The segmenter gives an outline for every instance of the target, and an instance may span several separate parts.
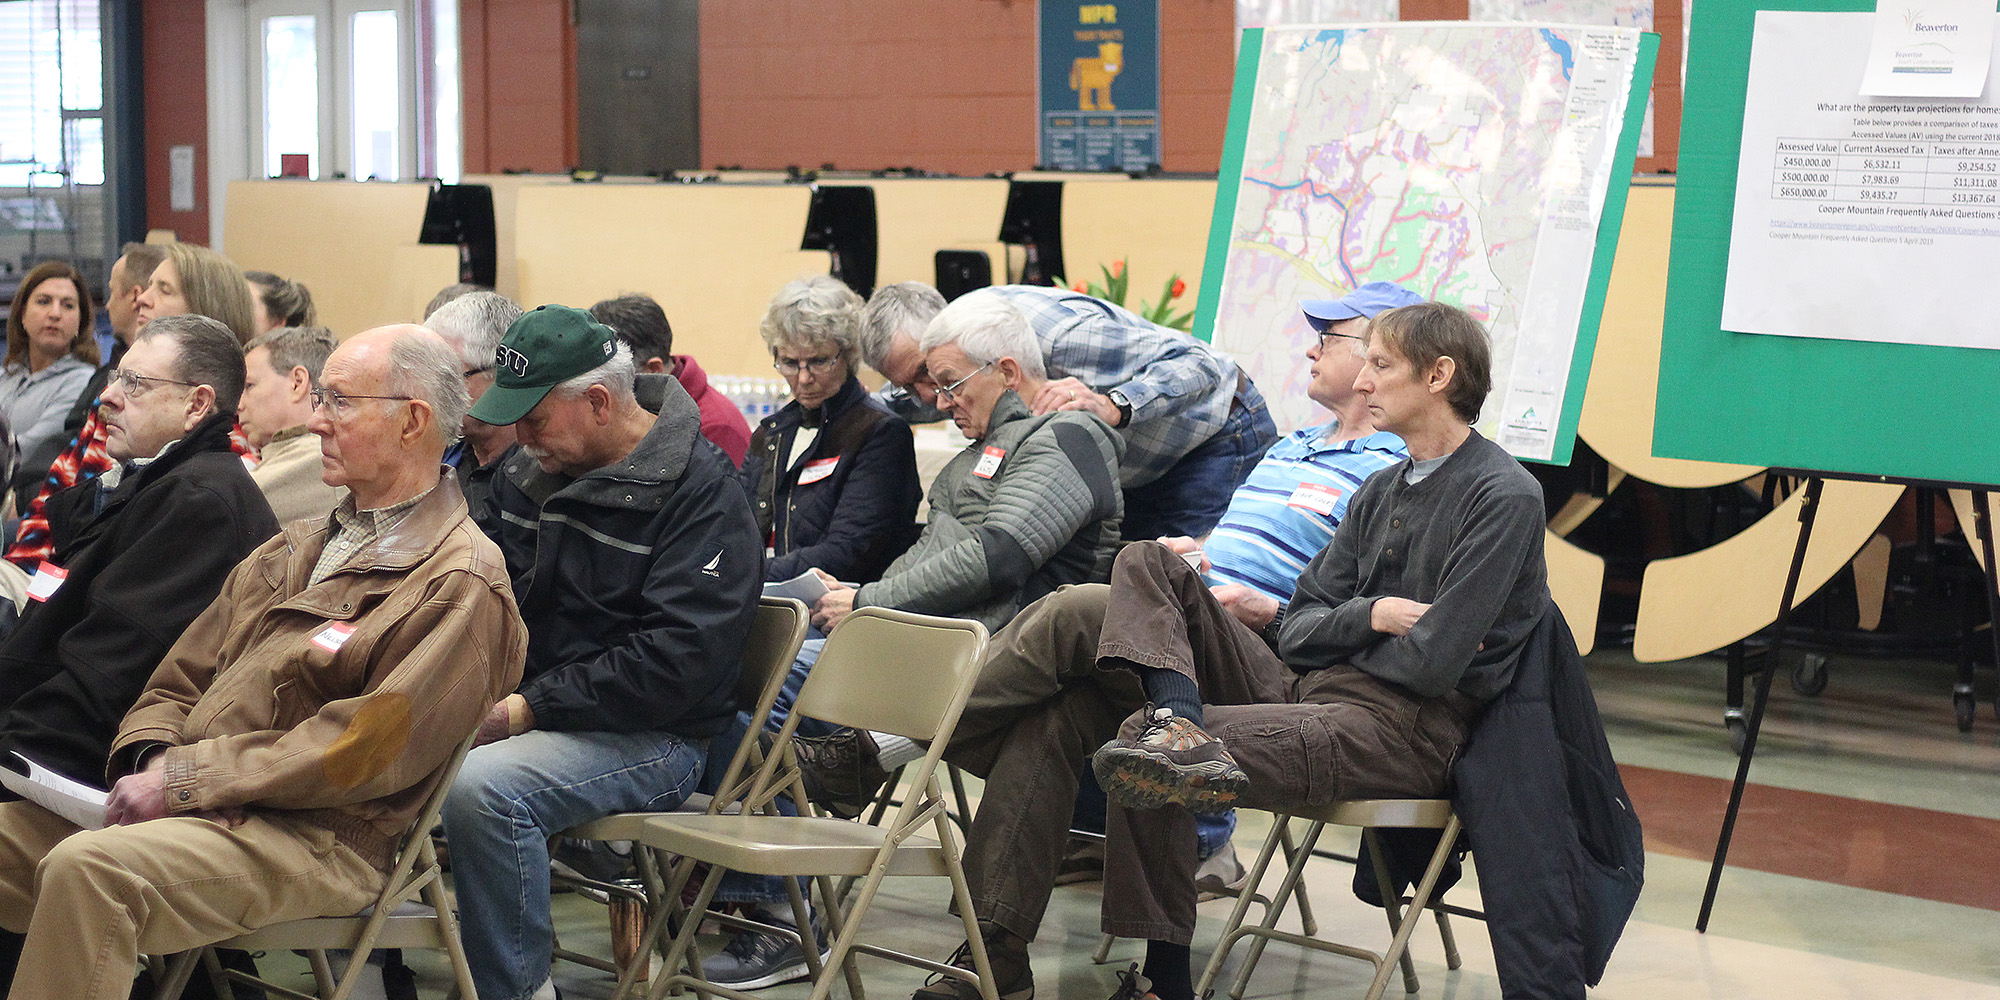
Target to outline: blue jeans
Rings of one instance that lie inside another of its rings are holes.
[[[1245,385],[1223,426],[1211,437],[1193,449],[1156,480],[1124,491],[1123,537],[1129,540],[1148,540],[1163,536],[1202,537],[1218,523],[1235,491],[1279,436],[1267,407],[1254,385]]]
[[[472,750],[442,809],[461,916],[462,935],[479,995],[483,1000],[525,1000],[549,977],[553,937],[550,911],[548,838],[564,829],[619,811],[672,810],[692,792],[703,771],[706,745],[667,733],[555,732],[533,731]]]

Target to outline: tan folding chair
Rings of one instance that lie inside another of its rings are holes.
[[[849,615],[831,634],[738,815],[663,815],[648,820],[636,841],[648,849],[682,856],[677,873],[698,861],[711,865],[698,895],[647,995],[655,999],[677,987],[741,998],[754,996],[703,981],[694,944],[695,933],[726,870],[787,877],[798,928],[809,926],[797,880],[810,878],[817,886],[833,944],[828,962],[815,971],[812,1000],[827,998],[840,968],[856,1000],[865,994],[852,958],[861,952],[976,982],[985,1000],[997,1000],[991,972],[980,935],[938,771],[939,761],[978,674],[987,641],[986,628],[974,621],[933,617],[881,608],[863,608]],[[910,777],[912,792],[885,825],[876,826],[823,817],[771,815],[766,807],[779,792],[800,787],[792,739],[802,717],[900,735],[930,746]],[[949,878],[970,948],[974,973],[857,940],[859,928],[885,876],[923,875]],[[851,903],[840,906],[831,880],[843,875],[864,876]],[[667,914],[664,907],[655,912],[641,955],[665,935]],[[613,996],[622,998],[640,976],[628,967]]]
[[[178,998],[199,962],[206,965],[217,996],[229,996],[230,980],[255,985],[268,993],[301,1000],[345,1000],[368,968],[367,958],[376,949],[424,948],[445,951],[455,974],[457,995],[468,1000],[477,996],[429,833],[472,742],[470,735],[455,752],[397,852],[397,858],[375,903],[353,916],[300,919],[264,927],[208,947],[175,955],[165,962],[155,1000]],[[307,994],[222,966],[214,954],[218,947],[248,951],[305,950],[314,973],[316,993]],[[340,949],[351,950],[351,959],[342,975],[335,977],[325,952]]]
[[[1437,906],[1431,895],[1453,851],[1461,826],[1447,799],[1342,800],[1290,813],[1275,813],[1275,822],[1248,877],[1246,888],[1261,882],[1281,844],[1292,859],[1261,925],[1243,925],[1252,898],[1249,892],[1240,895],[1194,993],[1206,996],[1234,945],[1244,937],[1254,938],[1251,949],[1229,995],[1240,1000],[1268,939],[1369,961],[1376,971],[1365,1000],[1381,1000],[1393,970],[1401,965],[1407,992],[1416,993],[1419,987],[1413,963],[1408,954],[1408,943],[1425,909]],[[1369,849],[1391,932],[1391,944],[1381,953],[1319,938],[1310,925],[1302,935],[1274,929],[1287,901],[1300,891],[1305,864],[1316,855],[1315,846],[1327,824],[1361,828]],[[1376,831],[1381,828],[1425,828],[1442,830],[1439,844],[1407,903],[1393,896],[1385,856]],[[1449,968],[1456,970],[1461,963],[1444,911],[1436,910]],[[1305,834],[1295,849],[1289,842],[1288,825],[1294,816],[1310,822]]]
[[[743,653],[735,696],[737,705],[750,714],[750,726],[719,782],[718,792],[704,804],[687,803],[693,809],[713,814],[739,802],[749,789],[745,769],[759,767],[763,758],[756,744],[807,634],[810,623],[810,610],[798,599],[762,596]],[[615,974],[645,950],[636,948],[636,931],[643,931],[645,917],[665,898],[666,887],[648,852],[638,850],[636,858],[643,882],[643,888],[557,873],[551,875],[556,884],[599,891],[610,901],[614,962],[556,946],[553,957]],[[565,831],[561,837],[585,840],[634,841],[646,820],[658,813],[632,812],[613,814]],[[620,933],[626,926],[635,926],[635,935]],[[679,889],[676,885],[670,905],[677,905]],[[628,925],[634,913],[643,915]]]

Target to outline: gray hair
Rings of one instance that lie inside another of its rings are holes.
[[[830,342],[851,369],[857,358],[859,337],[865,305],[862,299],[844,283],[830,276],[820,275],[789,282],[773,297],[759,327],[760,336],[775,358],[781,346],[804,351]]]
[[[913,340],[919,340],[933,318],[946,308],[945,299],[934,287],[917,282],[900,282],[877,289],[867,303],[858,346],[862,359],[871,368],[881,372],[894,337],[903,332]]]
[[[550,395],[566,399],[578,397],[594,385],[604,385],[614,398],[622,401],[633,400],[636,375],[636,367],[631,347],[619,341],[612,356],[602,365],[554,385],[550,390]]]
[[[494,366],[497,346],[507,330],[524,312],[520,305],[493,291],[475,290],[456,297],[429,315],[423,324],[456,348],[465,369],[484,369]]]
[[[433,412],[443,445],[447,447],[461,438],[463,421],[472,404],[458,361],[451,350],[437,339],[419,332],[404,331],[397,334],[389,349],[385,385],[389,394],[408,396],[426,403]]]
[[[1039,381],[1047,376],[1040,342],[1023,313],[999,295],[974,292],[966,295],[948,305],[931,320],[920,341],[919,349],[927,354],[936,347],[955,343],[971,362],[982,365],[996,362],[1004,357],[1014,358],[1026,376]]]
[[[175,344],[177,353],[172,373],[177,380],[193,385],[209,385],[214,393],[216,410],[234,414],[243,391],[246,377],[243,349],[233,330],[217,320],[195,312],[156,318],[140,328],[134,344],[161,337]]]
[[[268,365],[274,373],[287,377],[294,368],[304,367],[307,371],[311,382],[317,386],[325,362],[338,345],[337,338],[326,327],[310,326],[282,327],[252,340],[245,348],[246,360],[249,353],[261,347],[268,351]]]

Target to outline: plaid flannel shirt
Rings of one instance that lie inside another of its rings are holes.
[[[1130,420],[1118,429],[1126,444],[1120,480],[1125,488],[1142,486],[1159,478],[1189,452],[1213,436],[1226,422],[1238,389],[1239,369],[1231,358],[1190,335],[1154,324],[1123,308],[1089,296],[1057,288],[1009,284],[971,294],[997,294],[1023,312],[1042,344],[1050,378],[1074,377],[1101,394],[1118,389],[1133,409]]]

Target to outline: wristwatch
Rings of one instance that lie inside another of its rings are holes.
[[[1133,412],[1133,408],[1127,397],[1118,389],[1112,389],[1106,395],[1117,408],[1120,415],[1119,425],[1124,426],[1130,423]]]

